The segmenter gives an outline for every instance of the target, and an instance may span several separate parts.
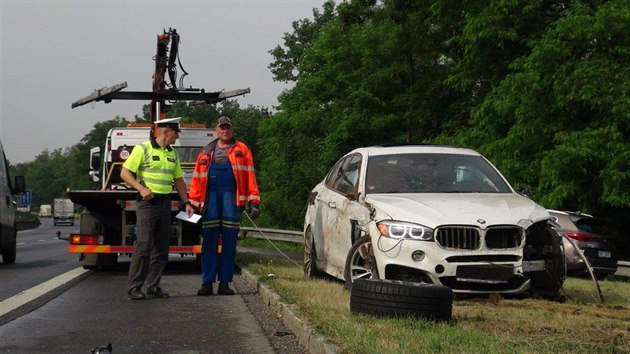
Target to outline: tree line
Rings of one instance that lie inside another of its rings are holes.
[[[313,18],[293,21],[292,33],[285,33],[279,45],[270,50],[273,59],[269,66],[275,81],[293,84],[280,95],[278,107],[240,107],[232,100],[216,106],[174,105],[171,116],[184,116],[184,122],[213,123],[220,114],[228,114],[235,122],[235,134],[254,150],[262,196],[261,222],[271,227],[302,229],[307,194],[340,156],[357,147],[387,144],[444,144],[475,149],[491,160],[514,186],[530,186],[532,198],[547,208],[583,211],[608,219],[621,237],[621,249],[629,249],[630,241],[620,232],[630,227],[630,145],[630,0],[594,1],[539,1],[481,0],[465,1],[352,0],[339,3],[328,1],[313,11]],[[31,162],[12,166],[14,172],[26,176],[35,201],[48,200],[68,188],[86,188],[91,182],[87,178],[89,147],[102,145],[107,128],[127,123],[125,118],[118,117],[97,125],[78,144],[66,150],[44,151]],[[146,119],[146,112],[135,120]]]

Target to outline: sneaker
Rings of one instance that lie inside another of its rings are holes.
[[[203,283],[201,287],[197,292],[197,295],[200,296],[208,296],[213,294],[213,283]]]
[[[157,287],[153,289],[148,291],[147,294],[148,295],[153,298],[168,298],[170,297],[168,293],[163,292],[160,287]]]
[[[146,298],[145,294],[139,289],[138,288],[134,288],[127,291],[127,298],[131,300],[142,300]]]
[[[218,294],[221,295],[233,295],[235,294],[234,290],[230,289],[230,288],[227,282],[221,282],[219,283]]]

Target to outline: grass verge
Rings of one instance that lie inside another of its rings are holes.
[[[599,305],[596,288],[589,279],[568,278],[565,284],[564,291],[568,300],[564,303],[552,302],[540,299],[510,299],[499,296],[457,298],[453,305],[453,320],[448,323],[437,323],[411,318],[390,319],[351,314],[349,308],[350,294],[342,282],[327,278],[311,280],[305,278],[301,268],[290,262],[280,259],[248,254],[238,254],[238,261],[258,277],[260,281],[272,287],[286,303],[295,305],[299,308],[298,313],[309,320],[323,336],[341,348],[344,353],[381,353],[385,352],[406,353],[438,352],[445,353],[556,353],[560,352],[583,353],[630,353],[630,283],[613,278],[599,282],[606,302]]]

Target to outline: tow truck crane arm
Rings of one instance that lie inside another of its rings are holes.
[[[137,92],[121,91],[128,86],[126,82],[96,90],[91,94],[72,103],[72,109],[96,101],[103,101],[108,104],[113,100],[151,100],[150,117],[152,123],[158,120],[166,118],[166,114],[170,106],[164,102],[169,101],[187,101],[197,103],[215,104],[229,98],[251,93],[249,88],[226,91],[207,92],[203,89],[177,87],[177,74],[175,62],[178,58],[179,42],[179,36],[174,28],[157,35],[157,50],[154,59],[156,63],[152,87],[154,91],[146,92]],[[183,77],[188,73],[178,63],[184,74],[180,79],[180,85],[183,81]],[[170,80],[170,85],[166,84],[165,77],[167,73]]]

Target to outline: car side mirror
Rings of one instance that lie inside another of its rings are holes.
[[[354,191],[351,191],[346,194],[347,198],[353,201],[357,201],[359,197],[359,193],[357,191],[353,190]]]
[[[517,193],[524,196],[528,198],[531,198],[532,194],[531,189],[529,185],[517,185],[515,189]]]

